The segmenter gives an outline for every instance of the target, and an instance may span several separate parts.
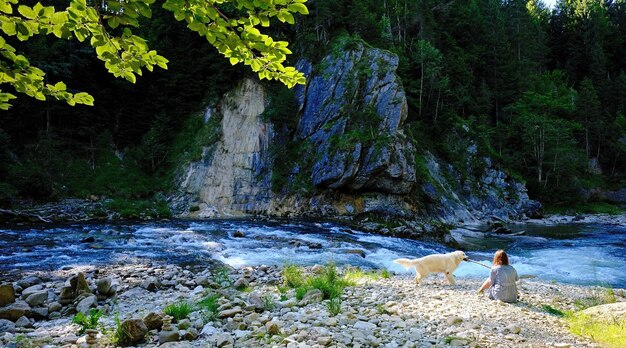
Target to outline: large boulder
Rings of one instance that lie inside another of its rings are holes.
[[[81,299],[76,306],[76,311],[86,315],[88,314],[91,308],[93,308],[97,307],[97,298],[94,294],[90,294]]]
[[[143,341],[146,335],[149,331],[143,320],[139,319],[131,319],[121,322],[121,329],[123,333],[122,337],[120,339],[120,344],[127,345],[132,345]]]
[[[26,316],[28,317],[31,313],[31,307],[25,302],[21,301],[17,301],[9,305],[0,308],[0,319],[6,319],[14,322],[18,320],[21,316]]]
[[[81,272],[76,276],[70,278],[70,284],[73,291],[74,298],[82,294],[91,294],[92,292],[87,281],[86,282],[85,275]]]
[[[588,316],[591,320],[612,323],[619,321],[623,322],[626,321],[626,302],[617,302],[615,303],[607,304],[591,307],[582,311],[583,314]]]
[[[48,291],[46,290],[42,290],[33,293],[28,296],[25,300],[26,304],[27,303],[32,307],[43,305],[46,301],[48,297]]]
[[[163,325],[163,319],[161,315],[157,313],[153,312],[151,312],[144,317],[143,320],[145,324],[149,330],[160,329]]]
[[[12,284],[4,284],[0,285],[0,307],[2,307],[15,302],[15,292],[14,288]]]

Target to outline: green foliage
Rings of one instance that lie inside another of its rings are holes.
[[[204,318],[206,322],[214,320],[217,316],[219,305],[218,300],[219,302],[220,296],[217,294],[210,294],[197,303],[197,309],[204,310],[203,314],[203,318]]]
[[[293,288],[298,288],[305,284],[305,278],[301,268],[293,264],[288,264],[283,267],[281,271],[281,275],[283,279],[284,284],[288,287]]]
[[[137,75],[141,76],[144,70],[152,71],[157,66],[166,70],[169,61],[154,50],[150,50],[145,39],[132,33],[131,27],[139,27],[141,18],[152,18],[152,0],[137,0],[121,3],[114,1],[88,3],[84,0],[74,0],[63,10],[37,3],[32,7],[22,4],[17,0],[10,0],[1,2],[0,19],[4,35],[25,41],[36,35],[52,35],[60,39],[76,39],[80,42],[88,42],[95,51],[98,59],[102,60],[108,72],[135,84]],[[269,27],[271,18],[275,18],[284,23],[294,24],[294,14],[308,14],[307,7],[303,4],[306,0],[277,1],[269,0],[260,5],[252,1],[239,1],[225,0],[187,4],[172,0],[167,0],[162,5],[164,9],[173,13],[176,20],[186,22],[188,28],[203,37],[234,65],[241,62],[249,66],[260,78],[275,79],[290,87],[304,82],[304,76],[294,68],[282,65],[291,52],[286,41],[275,41],[268,35],[261,33],[259,27]],[[82,92],[73,94],[68,92],[64,82],[54,84],[46,83],[45,72],[31,65],[27,57],[15,53],[16,49],[0,36],[0,51],[7,62],[0,70],[0,82],[9,84],[18,92],[44,101],[47,95],[72,105],[79,104],[93,105],[94,97]],[[0,109],[9,109],[8,100],[16,98],[12,93],[0,92]],[[238,11],[226,11],[228,5],[233,5]]]
[[[274,300],[270,295],[266,294],[263,298],[263,305],[264,309],[268,311],[273,311],[275,308],[276,310],[276,304]]]
[[[234,283],[229,274],[230,273],[228,269],[226,268],[220,268],[214,273],[213,274],[213,279],[215,283],[222,287],[231,287]]]
[[[329,312],[332,316],[335,316],[342,312],[341,311],[342,300],[340,297],[330,298],[327,304],[327,308]]]
[[[119,213],[120,217],[126,219],[151,218],[166,218],[171,217],[171,212],[167,203],[163,198],[158,198],[151,200],[142,200],[118,198],[107,202],[107,208],[115,212]]]
[[[188,317],[188,316],[193,310],[192,306],[189,303],[180,301],[182,302],[171,304],[166,306],[163,311],[165,314],[173,317],[175,322],[177,322]]]
[[[543,305],[542,308],[545,312],[551,315],[558,316],[556,317],[561,317],[565,316],[565,314],[564,312],[549,305]]]
[[[625,211],[623,207],[608,203],[602,202],[589,202],[583,203],[568,204],[564,206],[549,206],[544,208],[544,211],[549,214],[598,214],[621,215]]]
[[[72,319],[72,323],[77,324],[80,326],[79,334],[84,334],[86,330],[91,329],[97,329],[99,318],[104,314],[101,310],[92,308],[89,312],[88,315],[84,315],[82,312],[78,312]]]
[[[614,291],[611,287],[601,287],[594,291],[592,296],[587,297],[575,300],[575,304],[578,310],[583,310],[592,307],[604,304],[612,303],[616,303],[616,297]]]
[[[594,319],[581,313],[576,313],[567,317],[567,321],[570,331],[577,335],[589,338],[605,347],[614,348],[622,347],[626,346],[626,337],[623,332],[626,332],[626,320],[621,320],[610,321]]]

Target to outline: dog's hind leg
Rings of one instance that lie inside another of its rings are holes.
[[[416,273],[416,276],[414,280],[417,286],[418,285],[419,285],[422,278],[421,274],[420,273]]]
[[[455,285],[455,279],[452,273],[448,272],[446,272],[445,275],[450,285]]]

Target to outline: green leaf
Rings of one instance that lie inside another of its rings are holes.
[[[303,15],[308,15],[309,13],[308,9],[307,8],[304,4],[300,3],[293,3],[288,6],[287,9],[292,12],[297,12]]]
[[[30,7],[24,5],[20,5],[18,8],[18,12],[23,16],[29,19],[34,19],[38,16],[37,15]]]

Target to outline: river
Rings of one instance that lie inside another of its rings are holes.
[[[398,272],[406,272],[402,267],[392,262],[397,257],[419,257],[433,253],[452,251],[446,247],[438,244],[369,234],[347,228],[334,223],[299,221],[210,220],[198,221],[180,220],[155,222],[97,223],[31,226],[0,228],[0,275],[17,272],[46,271],[77,266],[161,262],[200,266],[215,258],[232,266],[293,263],[303,265],[310,265],[332,261],[340,265],[351,265],[370,268],[385,268]],[[453,230],[453,236],[459,240],[470,257],[488,264],[496,248],[505,248],[519,274],[568,283],[609,286],[626,288],[626,226],[573,224],[552,226],[534,225],[514,225],[513,231],[526,231],[521,236],[502,236],[477,232],[481,227]],[[456,277],[488,277],[488,270],[475,264],[463,262],[455,272]],[[244,237],[234,237],[241,233]]]

